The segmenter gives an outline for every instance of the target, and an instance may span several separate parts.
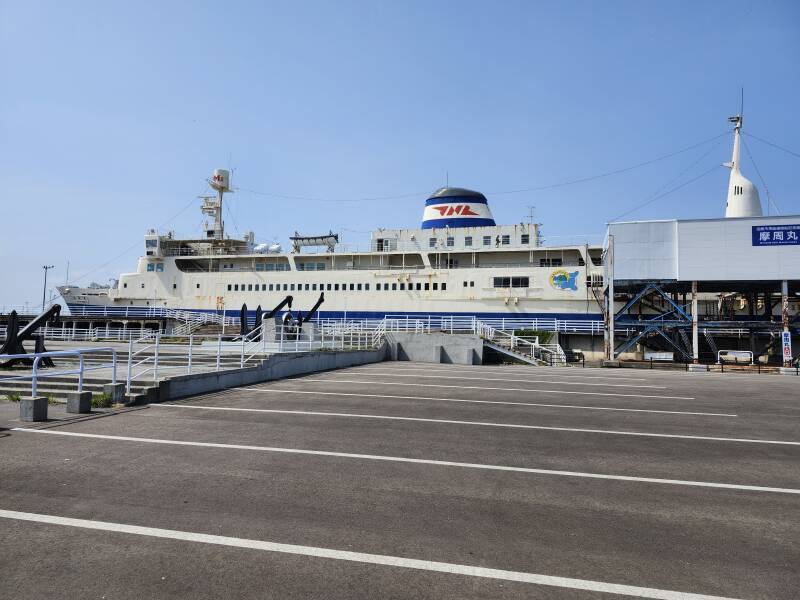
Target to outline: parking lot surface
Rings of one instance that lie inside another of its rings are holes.
[[[526,598],[796,599],[800,583],[800,380],[791,377],[626,370],[447,365],[387,362],[272,382],[86,420],[25,425],[9,417],[0,422],[0,596],[11,598]]]

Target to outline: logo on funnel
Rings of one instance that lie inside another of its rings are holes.
[[[468,205],[444,205],[440,206],[433,206],[432,209],[438,211],[442,217],[447,216],[459,215],[462,216],[478,216],[478,213],[474,212]]]

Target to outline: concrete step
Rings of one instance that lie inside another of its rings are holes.
[[[77,381],[74,385],[65,387],[61,385],[55,385],[43,382],[37,383],[37,395],[44,396],[49,396],[57,400],[66,400],[67,393],[77,391]],[[23,382],[21,386],[6,382],[0,383],[0,398],[4,398],[11,394],[18,394],[21,396],[30,396],[31,392],[31,382]],[[99,394],[103,392],[102,385],[90,385],[84,384],[83,391],[90,391],[94,394]],[[139,384],[131,385],[131,394],[143,393],[147,386]]]

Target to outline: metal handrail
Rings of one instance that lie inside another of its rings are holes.
[[[5,355],[0,355],[0,360],[17,359],[33,359],[32,371],[30,375],[14,376],[2,379],[6,380],[32,378],[31,396],[36,397],[38,380],[41,377],[48,377],[78,373],[78,392],[83,392],[84,371],[108,368],[105,366],[85,367],[84,354],[110,351],[112,355],[112,383],[116,385],[117,351],[111,347],[102,347],[100,348],[88,348],[45,352],[40,353]],[[45,375],[39,375],[39,366],[43,358],[58,357],[62,356],[79,356],[79,369],[51,372]]]

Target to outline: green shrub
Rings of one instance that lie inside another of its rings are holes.
[[[56,399],[51,396],[47,395],[49,396],[46,396],[48,405],[56,405],[60,404]]]
[[[551,342],[554,336],[554,332],[550,331],[545,331],[529,329],[518,329],[514,331],[514,335],[522,337],[538,337],[539,344],[547,344]]]
[[[21,394],[16,392],[13,392],[6,395],[6,399],[11,402],[19,402],[21,399]]]
[[[108,408],[112,406],[112,398],[111,394],[105,393],[101,393],[99,394],[93,394],[91,404],[92,408]]]

